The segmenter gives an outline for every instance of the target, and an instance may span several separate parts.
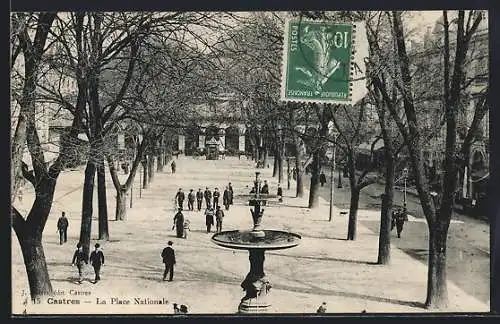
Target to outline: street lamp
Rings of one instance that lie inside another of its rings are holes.
[[[329,214],[329,221],[332,221],[333,215],[333,211],[334,191],[334,173],[336,165],[336,144],[337,138],[339,134],[335,134],[334,137],[334,141],[332,145],[333,146],[333,150],[332,154],[330,158],[331,158],[330,187],[330,195]]]
[[[403,210],[406,214],[406,201],[407,185],[407,181],[408,169],[406,166],[403,170],[404,183],[404,187],[403,204]]]
[[[337,188],[343,188],[342,181],[341,173],[342,165],[343,164],[339,165],[338,172],[338,183]]]

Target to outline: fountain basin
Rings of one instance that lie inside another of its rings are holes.
[[[300,244],[301,236],[297,234],[283,231],[273,230],[259,230],[259,232],[263,232],[264,236],[260,237],[255,235],[255,231],[250,230],[246,231],[232,230],[234,231],[224,231],[213,235],[211,239],[215,244],[228,248],[244,250],[256,249],[275,250],[291,248]]]

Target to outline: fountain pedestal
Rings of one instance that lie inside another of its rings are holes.
[[[267,297],[271,286],[265,275],[263,268],[265,257],[265,250],[261,249],[250,249],[249,252],[250,270],[243,282],[242,281],[241,286],[247,294],[242,298],[238,309],[240,313],[259,313],[266,312],[271,305]]]
[[[245,292],[245,296],[241,300],[238,309],[239,313],[264,313],[268,312],[271,306],[269,298],[269,293],[271,285],[264,272],[265,251],[270,250],[287,249],[298,245],[301,239],[300,235],[282,231],[261,229],[261,222],[264,210],[261,207],[266,205],[267,199],[278,197],[271,195],[261,195],[258,178],[259,172],[256,172],[255,191],[254,195],[241,195],[240,197],[250,198],[249,205],[255,207],[251,212],[254,225],[252,230],[242,231],[236,230],[217,233],[212,236],[212,241],[216,244],[227,248],[249,250],[250,271],[241,284],[241,286]]]

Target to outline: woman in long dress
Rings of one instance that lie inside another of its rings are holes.
[[[207,233],[210,233],[211,228],[214,223],[214,212],[213,208],[209,207],[210,208],[207,208],[205,212],[206,220]]]
[[[174,217],[174,226],[176,229],[176,234],[178,238],[182,238],[184,235],[184,216],[182,213],[181,208],[179,208],[178,211]]]

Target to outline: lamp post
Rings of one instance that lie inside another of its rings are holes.
[[[341,166],[343,165],[340,165],[338,169],[338,181],[337,188],[343,188],[342,183],[341,170]]]
[[[334,191],[334,173],[336,165],[336,142],[338,135],[339,134],[335,134],[334,139],[332,156],[331,157],[330,188],[330,194],[329,215],[329,221],[332,221],[333,217],[333,211]]]
[[[291,173],[290,168],[290,157],[287,157],[287,190],[290,190],[290,171]]]
[[[403,211],[406,212],[406,201],[407,185],[407,181],[408,169],[406,166],[403,170],[404,183],[404,187],[403,204]]]

